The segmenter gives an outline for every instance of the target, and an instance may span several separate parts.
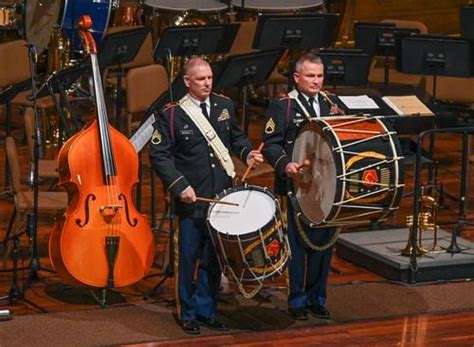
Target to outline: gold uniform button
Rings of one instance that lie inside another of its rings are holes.
[[[214,157],[214,154],[212,153],[210,153],[210,157]]]
[[[214,168],[215,168],[215,164],[211,164],[211,167]]]

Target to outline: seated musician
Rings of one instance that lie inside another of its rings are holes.
[[[296,62],[295,69],[293,76],[296,87],[286,96],[272,102],[266,114],[266,123],[264,129],[263,140],[265,144],[263,151],[264,156],[275,169],[276,192],[280,194],[286,194],[286,178],[297,178],[302,167],[302,163],[292,162],[291,158],[294,142],[300,126],[310,118],[342,113],[337,104],[321,91],[324,79],[324,68],[323,63],[319,56],[308,52]],[[290,247],[292,253],[289,263],[289,281],[288,310],[291,316],[298,320],[306,320],[308,312],[319,318],[330,319],[330,314],[326,307],[326,290],[332,252],[333,235],[336,231],[335,227],[327,228],[311,229],[301,223],[297,223],[294,210],[289,199],[287,199],[288,234]],[[307,228],[310,244],[301,235],[297,227]]]
[[[246,163],[253,159],[257,165],[263,161],[263,157],[259,152],[252,149],[249,139],[238,127],[233,102],[227,97],[211,93],[213,78],[211,67],[204,59],[196,57],[190,59],[184,67],[184,82],[189,92],[178,102],[171,104],[163,109],[154,125],[155,129],[152,136],[150,157],[152,165],[165,186],[177,200],[177,215],[180,217],[176,248],[178,252],[175,261],[177,267],[176,276],[177,309],[181,326],[187,334],[200,334],[200,325],[216,330],[228,330],[227,326],[216,319],[218,290],[220,285],[221,272],[213,244],[209,237],[206,221],[208,202],[197,201],[197,197],[212,198],[225,189],[232,187],[232,179],[235,173],[229,152],[233,153]],[[196,268],[199,258],[198,272]]]

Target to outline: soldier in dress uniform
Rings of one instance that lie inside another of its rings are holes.
[[[249,139],[238,127],[233,103],[228,97],[212,93],[212,71],[208,63],[200,57],[190,59],[184,67],[184,82],[189,92],[179,102],[168,105],[163,109],[154,125],[155,129],[152,136],[150,158],[154,169],[176,201],[176,212],[179,217],[175,262],[177,311],[183,331],[192,334],[200,334],[200,325],[216,330],[228,330],[227,326],[216,319],[217,311],[217,298],[221,275],[218,261],[213,244],[209,236],[206,221],[208,203],[197,201],[196,197],[213,198],[225,189],[232,187],[233,167],[229,154],[231,152],[247,164],[253,159],[256,164],[263,162],[263,156],[257,151],[253,150]],[[196,280],[194,277],[199,258],[199,263]]]
[[[279,194],[287,194],[287,180],[298,175],[302,167],[301,163],[292,162],[291,158],[294,142],[298,134],[299,128],[310,118],[343,113],[337,105],[327,94],[321,91],[324,79],[324,67],[321,58],[311,52],[302,56],[296,63],[293,78],[297,87],[286,96],[272,102],[267,110],[263,138],[265,144],[262,153],[275,169],[275,191]],[[289,279],[288,310],[291,316],[299,320],[306,320],[308,312],[319,318],[330,319],[330,314],[326,307],[326,290],[332,252],[332,241],[336,231],[335,227],[315,229],[311,230],[301,222],[297,224],[293,207],[291,201],[287,199],[288,237],[292,255],[289,261]],[[306,228],[312,245],[321,245],[316,247],[310,247],[301,236],[298,227]]]

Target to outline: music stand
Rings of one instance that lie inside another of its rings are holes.
[[[470,61],[474,58],[474,54],[472,51],[474,46],[466,39],[445,36],[425,35],[410,35],[402,39],[399,49],[397,51],[397,70],[409,74],[433,75],[433,82],[432,99],[436,100],[436,76],[471,77],[473,70],[473,65]]]
[[[61,106],[66,107],[72,118],[75,133],[80,129],[81,123],[77,116],[72,111],[72,109],[66,94],[66,90],[70,88],[81,76],[87,74],[91,71],[91,67],[89,63],[83,63],[58,71],[54,71],[38,89],[36,94],[36,98],[41,98],[49,95],[59,116],[60,122],[60,131],[59,144],[61,147],[62,137],[62,131],[64,130],[68,139],[72,134],[71,130],[68,125],[63,110]],[[55,96],[58,92],[60,97],[59,104]],[[32,99],[32,95],[27,98]]]
[[[337,85],[352,86],[366,86],[368,82],[368,76],[371,58],[369,54],[359,49],[321,49],[318,53],[324,64],[324,79],[326,84],[333,85],[334,90]]]
[[[220,90],[227,89],[236,86],[241,89],[243,102],[242,113],[242,119],[241,128],[248,134],[248,118],[247,114],[248,108],[248,85],[251,84],[264,82],[269,77],[282,55],[282,50],[269,50],[265,51],[229,56],[226,60],[217,80],[215,84],[215,89]]]
[[[115,123],[118,130],[120,131],[120,120],[122,104],[121,92],[123,71],[122,70],[122,64],[130,63],[135,57],[149,32],[148,28],[141,27],[113,33],[106,35],[100,45],[98,52],[98,56],[99,66],[101,70],[109,66],[117,65],[117,89]]]
[[[389,61],[389,56],[395,56],[396,54],[397,47],[401,38],[413,33],[419,33],[419,29],[409,28],[403,28],[397,27],[392,23],[354,23],[355,47],[357,49],[362,49],[370,55],[384,56],[384,84],[389,84],[389,70],[390,66]]]
[[[460,7],[460,29],[461,37],[467,39],[474,40],[474,8],[473,4],[468,6],[464,6]]]
[[[171,57],[182,56],[203,55],[213,53],[223,54],[229,52],[238,30],[240,26],[237,22],[230,24],[200,25],[177,27],[169,27],[164,30],[159,41],[155,47],[153,55],[155,60],[168,59]]]
[[[429,35],[414,35],[403,38],[401,42],[400,50],[397,54],[398,62],[398,67],[405,73],[432,75],[433,79],[432,100],[436,103],[436,82],[437,76],[468,77],[472,76],[474,71],[474,64],[471,62],[474,57],[474,45],[468,40],[461,38],[455,38],[447,36]],[[463,136],[461,183],[459,200],[460,202],[458,220],[454,223],[458,224],[457,233],[466,225],[471,223],[466,220],[466,201],[467,187],[466,181],[468,154],[467,138],[468,134],[464,131]],[[432,146],[433,145],[434,133],[430,134],[430,155],[433,151]]]
[[[290,60],[289,64],[290,68],[288,76],[288,88],[290,89],[292,82],[293,67],[295,59],[295,54],[294,49],[298,48],[309,49],[313,49],[332,46],[337,34],[336,28],[339,20],[339,14],[308,14],[286,15],[267,15],[263,14],[258,19],[253,44],[253,48],[262,50],[280,48],[286,48],[290,50]]]

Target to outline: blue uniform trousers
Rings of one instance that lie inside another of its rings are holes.
[[[216,317],[217,311],[217,299],[221,276],[221,272],[213,244],[208,231],[205,218],[185,218],[180,220],[179,226],[177,263],[178,267],[176,283],[177,287],[177,307],[179,316],[181,320],[191,320],[195,319],[197,315],[208,318]],[[194,281],[196,265],[199,258],[199,263],[196,281]]]
[[[325,250],[321,251],[317,251],[309,248],[300,235],[295,220],[295,215],[293,207],[288,198],[287,208],[288,216],[288,238],[292,255],[289,261],[289,281],[288,308],[305,308],[309,305],[325,305],[327,296],[326,291],[333,247],[332,246]],[[331,240],[336,230],[335,226],[330,228],[306,229],[309,238],[313,244],[322,245]]]

